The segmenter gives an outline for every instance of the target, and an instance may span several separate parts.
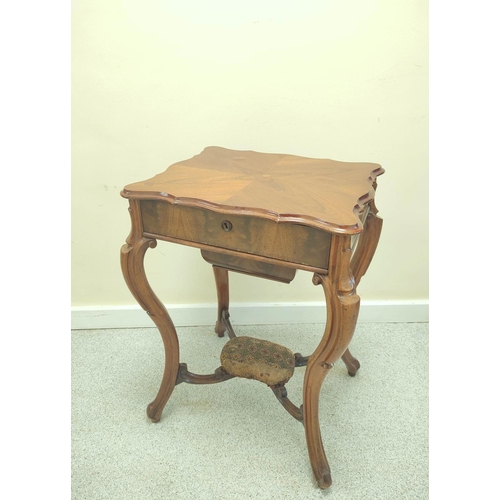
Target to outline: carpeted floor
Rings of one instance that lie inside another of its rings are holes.
[[[244,379],[233,379],[223,383],[205,386],[182,384],[177,386],[165,408],[161,422],[153,425],[146,416],[145,408],[155,397],[163,371],[163,349],[159,333],[153,328],[139,329],[72,331],[72,500],[108,500],[205,499],[209,500],[329,498],[339,500],[428,499],[428,323],[393,324],[359,323],[350,349],[362,364],[355,378],[349,377],[342,362],[335,365],[323,384],[320,403],[320,418],[324,447],[331,467],[333,486],[327,491],[319,490],[313,479],[307,451],[303,426],[287,413],[264,384]],[[219,365],[220,351],[227,338],[219,339],[210,327],[181,327],[178,331],[181,348],[181,361],[187,363],[190,371],[201,374],[212,373]],[[287,346],[294,352],[311,355],[323,333],[323,325],[235,326],[236,334],[264,338]],[[294,376],[287,385],[289,397],[299,407],[304,368],[297,368]]]

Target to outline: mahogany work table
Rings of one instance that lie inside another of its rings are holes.
[[[147,407],[147,415],[154,422],[159,422],[164,407],[177,384],[184,382],[198,384],[218,383],[234,377],[252,378],[267,384],[287,411],[304,425],[311,467],[320,488],[328,488],[332,483],[329,465],[323,448],[318,415],[320,389],[325,376],[339,358],[345,363],[349,375],[354,376],[361,365],[347,349],[356,327],[360,301],[355,289],[369,266],[377,246],[382,226],[374,201],[377,177],[385,172],[380,165],[372,163],[351,163],[286,155],[231,150],[218,147],[208,147],[191,159],[173,164],[164,172],[150,179],[125,186],[120,195],[130,200],[131,232],[121,250],[122,271],[131,293],[155,323],[162,337],[165,351],[165,370],[157,396]],[[189,372],[185,363],[180,363],[178,336],[170,316],[149,285],[144,268],[144,257],[147,249],[156,247],[157,239],[200,248],[203,258],[213,266],[218,298],[218,314],[214,331],[222,338],[227,330],[229,338],[221,355],[221,366],[211,375],[199,375]],[[327,315],[324,334],[316,350],[308,357],[271,342],[245,337],[236,337],[229,319],[228,270],[288,283],[294,278],[297,269],[313,272],[313,285],[321,284],[325,294]],[[303,404],[298,408],[288,399],[285,384],[292,375],[294,367],[306,366],[303,389]]]

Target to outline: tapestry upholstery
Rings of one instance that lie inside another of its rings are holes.
[[[228,373],[238,377],[257,380],[267,384],[269,386],[280,386],[286,383],[292,376],[294,371],[295,361],[294,355],[291,350],[281,345],[265,340],[242,336],[231,339],[225,345],[221,353],[221,366]]]

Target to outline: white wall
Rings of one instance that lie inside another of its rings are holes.
[[[428,298],[428,12],[426,2],[389,0],[333,1],[236,1],[73,0],[72,29],[72,305],[76,306],[136,305],[122,278],[118,253],[129,231],[128,201],[118,195],[124,185],[153,176],[177,161],[191,157],[208,145],[354,161],[380,162],[387,172],[378,180],[377,205],[385,223],[378,251],[358,291],[363,300],[415,300]],[[146,264],[150,281],[162,301],[173,304],[215,302],[212,270],[195,249],[159,242],[156,249],[147,251]],[[232,274],[231,299],[238,302],[322,301],[322,289],[312,286],[310,273],[300,272],[290,286]]]

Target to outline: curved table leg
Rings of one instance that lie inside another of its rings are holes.
[[[382,228],[383,220],[373,213],[369,213],[365,222],[358,244],[351,261],[351,268],[356,286],[358,286],[361,279],[363,277],[367,270],[375,253],[379,241]]]
[[[228,270],[214,265],[213,270],[215,278],[217,292],[218,306],[218,312],[217,321],[215,327],[215,331],[219,337],[223,337],[226,330],[226,328],[222,320],[222,314],[224,310],[228,310],[229,306],[229,293]]]
[[[168,313],[149,285],[144,268],[144,257],[147,249],[156,247],[156,240],[143,237],[138,204],[131,200],[132,231],[121,249],[121,267],[126,282],[131,292],[139,304],[153,320],[161,335],[165,351],[165,366],[162,381],[157,396],[147,407],[147,415],[154,422],[159,422],[164,407],[172,393],[176,383],[179,364],[179,344],[175,328]]]
[[[356,288],[367,270],[375,253],[381,234],[383,220],[375,215],[372,211],[368,215],[355,252],[351,260],[351,268]],[[348,370],[349,376],[354,376],[361,366],[359,362],[347,349],[342,357],[342,359]]]
[[[327,489],[332,483],[330,470],[323,446],[319,423],[319,398],[322,384],[326,375],[333,365],[345,352],[353,335],[359,311],[359,297],[355,292],[355,285],[350,270],[350,238],[343,236],[337,236],[332,239],[331,259],[335,262],[330,262],[329,269],[332,274],[327,276],[315,274],[312,281],[316,285],[321,284],[324,288],[327,310],[327,319],[324,335],[319,345],[309,359],[304,379],[303,396],[303,413],[307,444],[310,460],[314,475],[320,488]]]

